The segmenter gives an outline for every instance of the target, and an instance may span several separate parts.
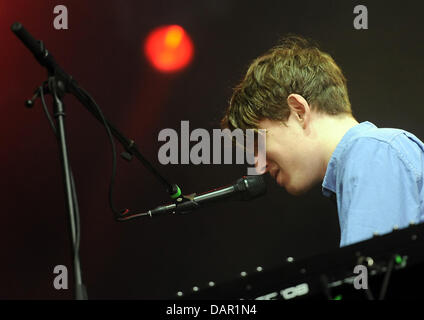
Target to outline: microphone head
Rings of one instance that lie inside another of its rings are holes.
[[[239,200],[250,200],[256,198],[265,194],[267,190],[267,186],[263,175],[254,175],[250,176],[244,176],[238,180],[234,186],[237,191],[241,191],[237,194],[239,194]]]

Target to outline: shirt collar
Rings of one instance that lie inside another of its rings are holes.
[[[366,121],[358,124],[349,129],[344,135],[336,147],[331,157],[327,167],[326,173],[323,180],[322,187],[322,192],[324,196],[332,198],[336,191],[336,174],[339,163],[340,158],[345,148],[350,144],[348,143],[362,132],[368,129],[377,128],[374,124],[368,121]]]

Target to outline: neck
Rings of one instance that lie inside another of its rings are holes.
[[[344,116],[323,116],[317,119],[317,129],[321,138],[320,143],[323,147],[321,150],[323,151],[322,158],[323,160],[322,177],[323,179],[327,169],[327,167],[333,153],[337,146],[340,142],[343,137],[349,129],[358,124],[358,121],[351,116],[352,115],[347,116],[343,115]]]

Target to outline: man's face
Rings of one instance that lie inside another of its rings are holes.
[[[305,127],[302,119],[297,118],[296,113],[292,113],[285,125],[279,121],[274,121],[266,119],[259,122],[259,129],[266,129],[266,160],[267,166],[266,170],[276,181],[280,186],[284,186],[288,193],[295,195],[303,194],[320,181],[322,172],[321,162],[319,157],[320,151],[313,132],[309,124]]]

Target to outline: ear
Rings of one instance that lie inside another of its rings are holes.
[[[299,121],[303,128],[309,124],[311,113],[310,107],[308,103],[301,95],[297,94],[290,94],[287,99],[287,101],[288,105],[291,110],[291,112],[295,118],[295,119]]]

